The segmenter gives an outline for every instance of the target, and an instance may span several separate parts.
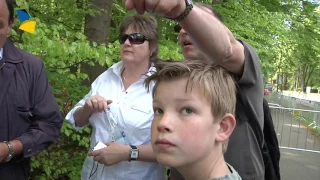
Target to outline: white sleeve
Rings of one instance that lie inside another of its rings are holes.
[[[75,124],[74,115],[75,112],[78,108],[83,107],[87,99],[91,97],[92,96],[96,95],[99,82],[101,82],[98,80],[104,77],[101,74],[91,85],[91,89],[88,94],[85,95],[82,100],[80,100],[66,116],[65,119],[72,125],[74,129],[79,130],[83,129],[89,125],[91,123],[89,123],[85,125],[80,127]]]
[[[84,98],[77,103],[71,111],[66,115],[65,119],[71,124],[74,129],[79,130],[83,129],[89,125],[89,123],[85,125],[80,127],[75,124],[74,116],[74,112],[79,108],[84,106],[85,102],[88,98],[92,96],[93,92],[91,89],[90,92],[84,96]]]

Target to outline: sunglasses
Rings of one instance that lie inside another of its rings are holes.
[[[133,33],[131,34],[125,34],[121,35],[119,39],[120,43],[120,44],[124,44],[124,42],[128,39],[130,40],[128,41],[132,44],[143,44],[147,39],[147,41],[150,40],[143,35],[144,34],[138,33]]]
[[[174,27],[174,31],[178,33],[179,33],[182,28],[181,27],[179,24],[176,24]]]

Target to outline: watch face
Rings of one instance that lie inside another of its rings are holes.
[[[131,158],[137,159],[139,154],[139,150],[137,149],[132,149],[131,154]]]

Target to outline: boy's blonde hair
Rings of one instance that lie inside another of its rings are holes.
[[[212,114],[215,119],[219,119],[228,113],[235,114],[236,94],[236,90],[235,83],[228,71],[223,68],[219,66],[211,65],[206,64],[204,61],[195,60],[183,61],[168,61],[158,60],[155,64],[157,71],[152,75],[146,79],[146,87],[148,87],[152,81],[155,81],[155,86],[153,90],[153,97],[155,94],[155,92],[159,83],[163,81],[166,81],[178,78],[187,77],[188,79],[186,90],[186,92],[191,91],[194,86],[198,86],[202,92],[202,93],[211,105]]]
[[[222,117],[228,113],[233,114],[233,116],[235,112],[236,100],[236,88],[235,83],[232,77],[227,70],[219,66],[206,64],[204,61],[195,60],[175,61],[169,61],[157,60],[155,66],[157,70],[154,74],[150,76],[145,80],[146,86],[149,90],[150,85],[152,81],[155,81],[155,85],[152,93],[153,97],[160,82],[164,81],[168,81],[174,79],[186,77],[188,80],[186,88],[186,92],[191,91],[194,86],[198,86],[200,90],[203,95],[211,105],[211,112],[215,120],[216,121],[212,123],[219,123]],[[228,141],[225,141],[222,145],[222,152],[224,153],[227,148]]]

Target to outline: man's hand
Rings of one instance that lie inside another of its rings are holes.
[[[107,109],[109,104],[113,102],[110,100],[105,100],[102,96],[96,95],[95,95],[86,100],[85,105],[83,107],[84,111],[93,113],[96,112],[105,112]]]
[[[1,142],[0,145],[0,162],[2,162],[9,154],[9,149],[7,145],[7,144]]]
[[[116,164],[122,161],[127,161],[129,158],[129,154],[131,147],[128,145],[113,143],[107,144],[107,146],[109,146],[102,149],[94,151],[88,153],[89,156],[93,156],[93,160],[105,165],[105,166],[109,166],[115,164]]]
[[[145,12],[153,13],[169,18],[175,18],[182,14],[186,7],[186,5],[185,0],[123,0],[123,4],[124,4],[126,9],[129,10],[136,9],[136,10],[139,14],[143,14]]]

